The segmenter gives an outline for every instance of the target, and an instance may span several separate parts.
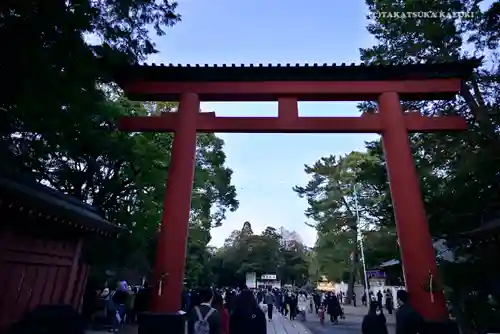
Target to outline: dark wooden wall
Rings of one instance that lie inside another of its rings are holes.
[[[27,311],[39,305],[54,304],[69,304],[79,310],[81,306],[83,292],[85,287],[89,268],[80,261],[80,256],[82,244],[82,239],[76,239],[72,241],[56,241],[48,239],[44,239],[17,233],[12,230],[0,230],[0,329],[4,329],[19,318]]]

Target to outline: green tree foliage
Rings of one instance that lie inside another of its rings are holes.
[[[303,244],[296,240],[282,240],[279,252],[280,260],[281,264],[278,268],[278,275],[282,281],[283,284],[293,284],[296,286],[302,286],[309,281],[309,270],[310,262],[309,255],[310,251]]]
[[[367,224],[376,219],[371,214],[371,208],[381,196],[379,189],[374,188],[366,182],[362,182],[361,175],[367,170],[373,170],[379,161],[378,157],[357,152],[353,152],[343,157],[330,156],[322,158],[310,166],[305,165],[305,171],[311,178],[305,187],[297,186],[293,189],[299,196],[307,199],[308,207],[305,213],[316,229],[318,237],[315,247],[315,252],[320,273],[335,281],[343,281],[346,277],[349,283],[348,302],[350,300],[359,267],[359,249],[357,241],[359,230],[356,208],[358,205],[360,222]]]
[[[381,263],[395,259],[399,260],[400,258],[397,241],[397,237],[395,229],[374,227],[376,228],[369,231],[363,231],[363,247],[365,255],[365,261],[367,269],[373,268],[377,268]]]
[[[11,82],[4,89],[0,103],[0,163],[2,167],[30,173],[38,180],[93,205],[108,219],[130,229],[130,234],[111,242],[107,242],[104,249],[94,242],[87,255],[107,267],[129,267],[147,273],[151,266],[162,207],[172,142],[172,134],[150,133],[125,133],[118,131],[116,124],[119,117],[126,115],[147,115],[173,111],[175,104],[161,103],[135,103],[123,98],[106,76],[107,69],[120,62],[137,62],[156,52],[149,31],[161,36],[165,33],[164,29],[178,22],[181,18],[176,12],[176,3],[169,1],[22,1],[4,1],[0,6],[0,36],[3,42],[11,46],[0,54],[0,74]],[[231,184],[232,171],[224,165],[223,141],[212,134],[205,134],[198,137],[186,277],[191,282],[210,278],[205,268],[211,256],[206,247],[210,239],[210,228],[220,225],[227,209],[234,210],[238,205],[235,188]]]
[[[299,286],[303,285],[308,279],[309,262],[308,259],[308,251],[305,246],[298,241],[294,240],[285,240],[281,234],[273,227],[267,227],[260,235],[254,234],[250,222],[245,222],[241,230],[233,231],[230,236],[226,239],[224,246],[218,250],[212,260],[212,269],[216,277],[217,284],[224,286],[231,286],[235,284],[244,284],[246,273],[255,272],[259,278],[261,274],[276,274],[283,284],[295,284]]]
[[[321,280],[320,269],[318,257],[313,247],[308,253],[307,252],[309,265],[308,274],[310,282],[316,282],[320,280]]]

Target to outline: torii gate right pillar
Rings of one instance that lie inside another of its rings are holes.
[[[436,258],[428,225],[420,187],[420,181],[416,170],[408,137],[408,133],[400,103],[399,95],[395,92],[387,92],[380,95],[378,101],[380,115],[383,123],[382,142],[385,155],[398,236],[406,286],[410,296],[410,303],[426,320],[435,321],[442,321],[446,319],[448,314],[444,295],[442,290],[429,284],[431,280],[437,281],[438,276]]]

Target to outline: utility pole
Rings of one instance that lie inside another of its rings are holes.
[[[365,294],[367,302],[368,304],[369,296],[369,284],[367,275],[365,259],[364,252],[363,239],[363,235],[360,226],[360,218],[359,211],[358,198],[356,189],[356,185],[354,185],[354,192],[355,206],[356,218],[358,229],[358,233],[357,238],[359,238],[361,257],[363,267],[365,286]]]

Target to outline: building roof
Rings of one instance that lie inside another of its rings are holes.
[[[500,235],[500,218],[495,218],[484,222],[481,226],[475,229],[462,233],[462,235],[467,236],[480,236],[491,237],[495,236]]]
[[[400,261],[396,259],[391,259],[393,260],[386,261],[382,263],[381,263],[379,267],[382,268],[388,267],[395,266],[400,264]]]
[[[55,215],[59,215],[68,219],[67,223],[76,227],[81,227],[91,231],[93,230],[107,234],[116,234],[125,231],[125,229],[109,222],[101,217],[95,208],[87,204],[83,203],[77,199],[37,182],[25,176],[17,175],[13,175],[9,173],[9,175],[0,175],[0,200],[7,201],[11,201],[17,198],[26,204],[26,209],[33,207]],[[61,224],[65,222],[64,219],[60,219]]]
[[[299,64],[293,65],[289,64],[247,65],[225,65],[193,65],[153,64],[131,65],[115,68],[113,76],[119,85],[136,80],[145,81],[181,82],[240,82],[277,81],[368,81],[391,80],[413,80],[447,78],[460,78],[465,79],[469,78],[473,70],[481,64],[482,59],[473,58],[444,63],[440,62],[434,62],[407,64],[374,65],[356,64]]]

